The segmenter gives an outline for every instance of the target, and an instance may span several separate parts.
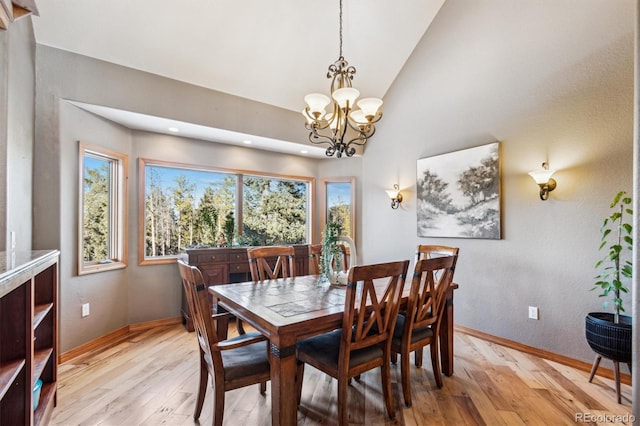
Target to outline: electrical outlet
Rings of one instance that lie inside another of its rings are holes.
[[[538,320],[539,318],[539,307],[529,306],[528,310],[529,310],[528,318]]]
[[[89,303],[85,303],[83,304],[82,305],[82,317],[86,317],[90,315],[90,305]]]

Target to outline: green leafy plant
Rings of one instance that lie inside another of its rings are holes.
[[[340,249],[336,243],[337,239],[342,233],[342,224],[337,222],[327,222],[323,233],[322,246],[322,251],[320,261],[320,273],[327,277],[332,267],[332,257],[334,260],[336,269],[341,270],[341,260],[342,258]]]
[[[599,250],[606,249],[608,253],[604,258],[595,263],[595,268],[600,272],[595,276],[596,281],[592,290],[601,290],[600,297],[613,297],[615,320],[616,324],[619,319],[620,312],[624,312],[623,303],[620,293],[628,293],[629,291],[626,285],[632,278],[632,263],[629,259],[633,249],[633,238],[631,221],[633,217],[632,200],[624,191],[619,191],[609,206],[613,211],[610,216],[605,218],[601,227],[601,241]],[[610,301],[604,301],[605,309]]]

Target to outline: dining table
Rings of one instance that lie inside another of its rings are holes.
[[[341,328],[345,302],[346,286],[323,283],[319,275],[307,275],[288,278],[282,278],[255,282],[253,281],[209,286],[209,290],[216,312],[229,312],[249,324],[268,339],[271,365],[271,381],[272,425],[288,426],[297,424],[296,359],[296,342],[302,339]],[[459,286],[453,283],[448,291],[446,306],[440,330],[440,341],[442,370],[445,375],[449,376],[453,374],[453,290]],[[406,303],[411,285],[405,285],[401,303]],[[220,327],[226,330],[228,325],[223,323]]]

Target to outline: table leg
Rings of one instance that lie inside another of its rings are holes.
[[[445,312],[443,313],[442,322],[440,329],[440,335],[441,365],[443,373],[447,376],[451,376],[454,370],[453,355],[453,342],[454,338],[453,319],[453,289],[449,289],[447,295],[445,307]]]
[[[279,347],[272,343],[270,344],[271,364],[271,381],[272,403],[272,426],[292,426],[297,424],[297,397],[296,374],[297,365],[295,354],[295,345],[289,346]]]

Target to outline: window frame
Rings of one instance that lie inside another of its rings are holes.
[[[350,210],[351,232],[348,236],[354,241],[356,241],[356,176],[347,176],[345,177],[328,177],[320,179],[320,212],[320,220],[321,230],[324,230],[328,217],[328,193],[327,188],[328,184],[337,183],[349,183],[351,187],[350,198]]]
[[[311,244],[315,236],[314,228],[315,216],[314,212],[315,206],[316,177],[273,173],[251,170],[226,168],[160,160],[139,157],[138,164],[138,265],[145,265],[174,263],[181,255],[174,255],[147,257],[145,251],[145,210],[146,188],[146,166],[153,166],[218,173],[232,174],[236,176],[236,189],[235,222],[237,235],[242,235],[243,221],[243,177],[248,176],[262,178],[268,178],[303,181],[308,183],[307,204],[307,244]]]
[[[99,146],[78,141],[79,164],[78,183],[78,256],[77,260],[78,264],[77,271],[78,275],[84,275],[118,269],[126,268],[128,251],[127,235],[128,231],[128,155]],[[85,198],[84,183],[85,159],[86,155],[105,160],[109,162],[109,180],[108,184],[109,190],[108,259],[90,262],[84,262],[84,214]]]

